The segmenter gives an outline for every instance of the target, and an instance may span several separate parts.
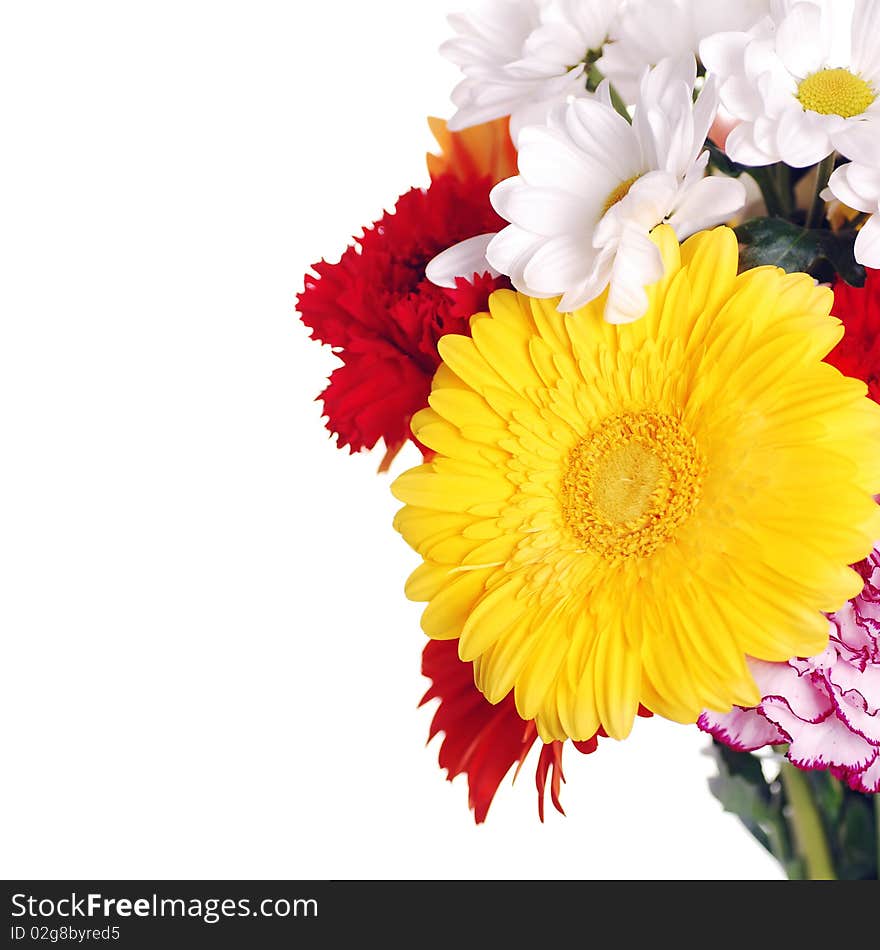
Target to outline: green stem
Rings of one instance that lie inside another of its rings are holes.
[[[748,172],[760,188],[769,217],[786,217],[782,201],[779,195],[777,181],[775,175],[768,165],[749,169]]]
[[[796,846],[806,865],[807,878],[811,880],[836,880],[831,854],[821,818],[808,783],[803,773],[788,762],[783,762],[780,774],[790,808],[789,819],[793,827]]]
[[[822,160],[817,167],[815,188],[812,202],[805,221],[805,227],[808,229],[817,227],[823,221],[825,214],[825,201],[821,196],[834,169],[836,153],[832,152],[829,156]]]
[[[775,167],[775,182],[783,216],[787,218],[791,216],[794,205],[794,198],[791,183],[791,169],[785,163],[778,163]]]

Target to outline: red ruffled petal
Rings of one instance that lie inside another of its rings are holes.
[[[351,452],[372,449],[381,438],[389,446],[402,446],[410,436],[408,423],[414,407],[426,404],[430,383],[416,365],[388,346],[384,351],[378,347],[373,352],[349,354],[346,362],[331,373],[328,385],[321,396],[329,430],[338,434],[338,448],[349,446]]]
[[[338,445],[356,451],[373,448],[381,438],[388,448],[383,467],[406,440],[412,438],[409,427],[412,415],[426,405],[431,380],[440,362],[436,343],[446,333],[468,334],[471,314],[487,310],[489,293],[510,283],[506,279],[474,274],[473,282],[461,280],[455,289],[442,289],[425,280],[425,267],[435,255],[466,238],[502,228],[504,223],[489,205],[490,179],[463,181],[451,174],[437,178],[428,189],[414,189],[401,196],[392,214],[386,214],[348,248],[337,263],[319,262],[306,277],[303,291],[296,300],[300,317],[317,341],[330,345],[344,365],[334,372],[322,397],[329,430],[338,436]]]
[[[838,279],[833,287],[834,299],[833,314],[843,322],[845,329],[844,337],[825,360],[836,367],[845,375],[861,379],[867,383],[870,397],[880,403],[880,271],[867,269],[867,280],[863,288],[853,287]]]

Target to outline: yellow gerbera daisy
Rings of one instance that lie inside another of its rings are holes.
[[[728,711],[732,704],[753,706],[762,698],[745,664],[746,655],[774,662],[819,653],[828,641],[828,622],[822,612],[836,610],[861,589],[861,578],[847,566],[867,556],[880,534],[880,511],[872,496],[880,491],[880,407],[865,398],[866,386],[821,361],[843,335],[840,322],[829,315],[833,295],[808,277],[765,266],[737,275],[737,241],[727,227],[695,235],[680,248],[670,228],[653,232],[666,266],[665,277],[649,290],[650,309],[637,323],[615,327],[603,321],[601,299],[569,315],[557,313],[556,303],[502,290],[492,294],[489,313],[472,317],[472,338],[449,335],[439,341],[443,363],[434,380],[429,407],[413,417],[413,434],[438,455],[395,480],[393,494],[404,503],[394,525],[424,560],[406,584],[409,598],[428,602],[421,625],[432,639],[459,639],[460,659],[474,662],[476,685],[495,704],[512,690],[522,719],[536,719],[543,740],[590,739],[600,726],[617,739],[628,735],[640,702],[657,715],[692,724],[704,709]]]

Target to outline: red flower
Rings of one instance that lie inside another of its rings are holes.
[[[502,228],[504,223],[489,205],[490,179],[462,181],[454,174],[439,176],[426,190],[414,189],[401,196],[393,214],[387,214],[346,250],[338,264],[318,263],[313,268],[318,276],[306,275],[304,291],[297,297],[301,320],[313,330],[312,337],[333,347],[343,365],[334,371],[322,396],[329,430],[338,435],[338,447],[350,446],[350,452],[373,448],[381,438],[387,447],[383,468],[411,436],[409,425],[412,414],[426,406],[431,380],[439,364],[437,341],[446,333],[468,334],[470,315],[487,309],[488,295],[497,288],[509,286],[507,280],[474,275],[474,282],[460,281],[456,290],[438,288],[425,279],[426,264],[439,252],[464,239]]]
[[[456,640],[430,640],[424,648],[421,673],[434,682],[422,699],[421,706],[434,699],[440,700],[430,726],[429,741],[441,731],[445,733],[439,752],[439,763],[450,781],[459,774],[466,773],[469,787],[469,805],[478,824],[483,822],[496,792],[511,766],[517,764],[517,774],[533,745],[539,739],[534,721],[523,721],[517,712],[512,692],[498,705],[491,705],[474,685],[472,664],[459,660]],[[563,742],[543,744],[536,768],[539,818],[544,821],[544,801],[547,779],[551,775],[551,800],[558,812],[564,814],[559,798],[561,783],[565,781],[562,769]],[[602,729],[588,741],[571,743],[580,752],[586,754],[596,751],[599,736],[606,736]],[[651,716],[647,710],[640,708],[640,716]]]
[[[870,399],[880,403],[880,270],[867,269],[867,280],[863,288],[854,288],[838,278],[833,287],[835,300],[832,312],[845,324],[845,336],[825,360],[845,374],[867,382]]]

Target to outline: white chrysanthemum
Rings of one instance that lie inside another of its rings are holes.
[[[587,96],[585,62],[590,51],[598,52],[606,41],[622,0],[483,0],[483,5],[473,12],[452,15],[447,19],[457,35],[441,45],[441,53],[459,67],[464,75],[451,96],[457,110],[448,125],[453,131],[509,115],[513,138],[524,124],[542,121],[553,105],[571,96]]]
[[[838,168],[831,176],[827,190],[822,195],[827,200],[833,197],[850,207],[870,215],[859,231],[854,248],[855,259],[860,264],[875,269],[880,269],[880,166],[871,166],[857,162],[850,162]]]
[[[721,100],[725,108],[742,121],[727,138],[726,149],[732,160],[755,167],[781,161],[794,167],[806,167],[822,160],[836,150],[849,154],[849,149],[865,138],[878,137],[880,102],[880,0],[855,0],[854,5],[824,1],[775,4],[773,13],[750,32],[719,33],[701,42],[700,56],[707,69],[719,77]]]
[[[680,240],[697,231],[725,221],[745,203],[745,188],[735,179],[704,176],[709,154],[702,149],[717,108],[717,93],[711,80],[693,103],[696,64],[692,56],[662,62],[644,76],[631,125],[612,108],[604,82],[596,98],[575,100],[557,109],[545,126],[529,126],[520,134],[519,175],[498,184],[490,194],[494,208],[511,224],[491,240],[485,253],[490,265],[510,277],[516,289],[538,299],[561,296],[560,311],[576,310],[609,288],[604,317],[613,324],[637,320],[647,307],[646,287],[662,277],[662,260],[649,232],[660,223],[670,223]]]
[[[771,0],[736,0],[732,2],[717,0],[629,0],[617,19],[614,41],[605,47],[598,67],[627,102],[635,102],[640,79],[646,67],[656,65],[662,58],[675,57],[690,53],[696,56],[703,39],[719,31],[749,31],[769,10]]]

